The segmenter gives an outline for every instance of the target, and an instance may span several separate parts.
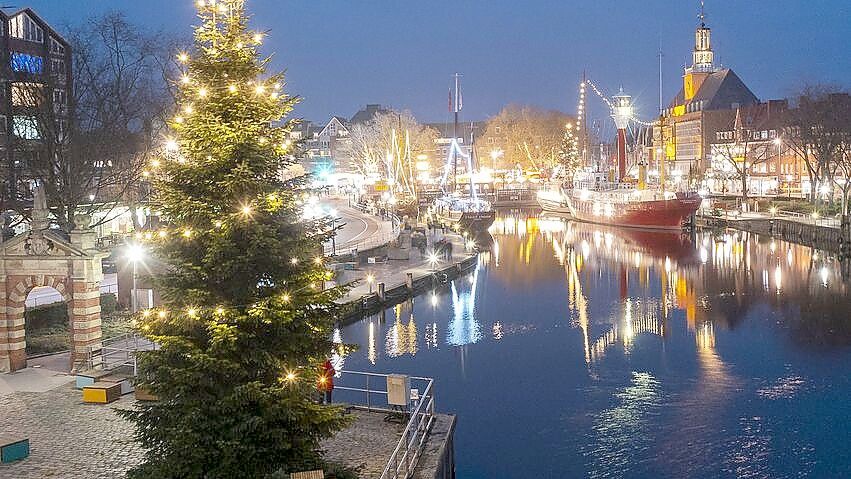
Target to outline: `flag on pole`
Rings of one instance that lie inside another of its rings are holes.
[[[452,99],[452,91],[450,87],[449,91],[448,102],[448,111],[450,112],[454,111],[451,109],[453,108]]]
[[[459,89],[458,96],[458,100],[457,111],[461,111],[463,107],[463,97],[461,92]]]

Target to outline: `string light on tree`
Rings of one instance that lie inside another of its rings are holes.
[[[296,469],[301,463],[321,464],[319,441],[346,423],[340,410],[333,407],[317,408],[313,398],[316,382],[298,380],[298,376],[322,378],[316,372],[334,346],[331,337],[339,308],[334,301],[345,289],[317,287],[331,275],[313,252],[320,250],[328,232],[301,218],[302,191],[283,187],[274,173],[286,167],[292,122],[284,120],[297,100],[283,92],[284,75],[265,73],[269,62],[256,52],[264,33],[248,30],[243,0],[199,0],[194,47],[176,55],[183,69],[175,79],[176,100],[161,161],[150,165],[154,168],[152,208],[160,212],[166,227],[143,237],[151,241],[158,258],[169,266],[156,276],[167,304],[153,312],[147,310],[138,316],[139,331],[158,343],[159,349],[147,352],[139,372],[140,385],[163,399],[122,413],[136,425],[138,437],[147,444],[145,460],[130,473],[135,478],[152,479],[173,476],[175,471],[201,471],[209,477],[267,477]],[[217,449],[224,438],[229,443],[227,455]],[[190,394],[192,401],[176,400],[175,394]],[[268,441],[277,436],[292,438],[287,441]],[[241,428],[251,422],[251,433]],[[275,251],[290,252],[283,257]]]

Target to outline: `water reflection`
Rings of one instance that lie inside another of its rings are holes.
[[[482,336],[481,325],[476,319],[476,293],[481,263],[477,263],[473,273],[469,278],[470,288],[466,290],[460,290],[458,283],[463,283],[463,279],[452,281],[450,286],[452,302],[453,316],[447,328],[446,341],[448,345],[461,346],[478,342]]]
[[[493,241],[472,272],[420,297],[343,329],[341,338],[363,346],[347,359],[346,368],[436,376],[440,385],[441,403],[462,416],[458,431],[459,477],[557,477],[555,471],[570,471],[563,477],[721,477],[730,476],[791,477],[794,470],[818,471],[837,439],[818,439],[823,430],[788,412],[789,404],[820,404],[813,374],[832,375],[841,385],[851,381],[843,360],[851,359],[851,303],[840,265],[832,254],[738,231],[700,231],[693,235],[616,229],[515,212],[497,218],[492,229]],[[494,436],[512,438],[504,443],[488,443],[480,428],[494,428]],[[842,354],[823,368],[825,354]],[[829,471],[841,471],[851,473],[851,463]],[[780,460],[778,451],[793,451]],[[808,360],[822,369],[808,368]],[[526,468],[512,472],[517,463]]]

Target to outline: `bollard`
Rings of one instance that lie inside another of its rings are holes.
[[[413,273],[411,272],[407,272],[406,275],[406,285],[410,292],[414,290],[413,283]]]
[[[378,283],[378,293],[377,293],[379,298],[382,303],[385,301],[385,283],[381,282],[382,283]]]

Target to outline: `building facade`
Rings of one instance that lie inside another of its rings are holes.
[[[1,197],[4,202],[13,202],[30,197],[33,182],[39,174],[33,172],[33,165],[43,160],[67,143],[72,93],[72,59],[71,45],[31,9],[27,8],[11,14],[0,13],[0,48],[2,55],[0,98],[0,173],[3,179]]]
[[[695,44],[692,54],[692,65],[684,70],[682,88],[666,109],[662,111],[661,127],[654,128],[653,145],[647,155],[656,166],[664,159],[667,173],[673,178],[690,179],[693,184],[699,182],[712,165],[710,147],[717,131],[730,128],[736,110],[759,104],[759,100],[731,68],[718,68],[714,62],[714,54],[711,43],[711,31],[701,14],[701,22],[695,33]]]
[[[337,173],[342,174],[355,173],[356,167],[352,164],[351,149],[351,128],[356,125],[369,123],[377,114],[390,111],[379,104],[367,104],[364,108],[355,113],[350,120],[339,116],[333,116],[323,124],[318,124],[307,121],[302,122],[298,127],[291,132],[290,138],[302,145],[301,152],[301,162],[307,171],[319,177]]]

